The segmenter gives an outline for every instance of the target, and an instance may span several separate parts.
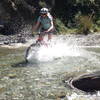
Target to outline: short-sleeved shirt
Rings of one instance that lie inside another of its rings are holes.
[[[53,19],[51,15],[49,14],[45,17],[43,17],[39,16],[38,21],[39,22],[41,23],[41,27],[45,30],[49,29],[51,26],[51,21],[53,21]]]

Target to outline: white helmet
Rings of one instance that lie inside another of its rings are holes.
[[[50,11],[46,8],[42,8],[40,11],[41,14],[46,14]]]

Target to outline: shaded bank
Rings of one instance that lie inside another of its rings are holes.
[[[49,8],[49,9],[53,16],[55,20],[55,25],[56,25],[58,31],[60,31],[62,24],[64,29],[62,30],[69,28],[78,28],[82,26],[82,25],[84,26],[85,25],[80,22],[77,22],[77,21],[76,17],[82,15],[80,16],[85,16],[89,17],[93,12],[93,17],[90,19],[92,20],[94,25],[95,25],[95,32],[97,29],[96,27],[100,25],[99,18],[100,20],[100,13],[99,15],[100,9],[100,1],[96,0],[93,1],[89,0],[77,0],[79,1],[73,0],[75,1],[71,0],[72,1],[66,0],[59,1],[57,0],[29,0],[1,0],[0,2],[0,6],[1,12],[0,10],[0,15],[5,22],[6,20],[8,27],[9,25],[10,30],[6,29],[9,31],[12,30],[13,31],[4,33],[7,35],[13,33],[11,34],[15,34],[19,32],[23,26],[24,24],[28,24],[32,25],[36,20],[39,14],[39,11],[41,7],[45,7]],[[87,26],[86,28],[86,32],[88,30]],[[61,23],[58,22],[61,21]],[[55,19],[60,19],[58,20]]]

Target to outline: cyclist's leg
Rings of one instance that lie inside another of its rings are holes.
[[[54,32],[54,28],[49,32],[48,33],[48,40],[51,40],[52,38],[52,36]]]
[[[38,38],[36,42],[37,43],[43,41],[44,37],[43,35],[39,34]]]
[[[36,43],[38,43],[44,40],[43,39],[42,32],[43,30],[40,26],[39,30],[38,39],[37,37]]]
[[[48,36],[48,40],[51,40],[52,38],[52,33],[49,33]]]

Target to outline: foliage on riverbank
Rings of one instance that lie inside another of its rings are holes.
[[[67,33],[72,32],[70,33],[76,32],[79,34],[87,34],[91,32],[96,32],[100,31],[100,0],[58,0],[60,1],[56,0],[4,0],[0,1],[0,10],[1,8],[0,16],[1,16],[3,20],[5,20],[13,26],[14,26],[13,28],[17,27],[18,28],[14,29],[14,32],[22,27],[23,22],[27,24],[31,24],[32,25],[37,18],[39,14],[39,11],[41,7],[48,7],[50,11],[54,18],[56,28],[59,33]]]

